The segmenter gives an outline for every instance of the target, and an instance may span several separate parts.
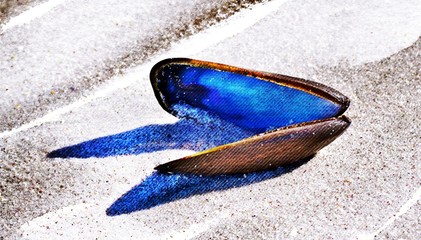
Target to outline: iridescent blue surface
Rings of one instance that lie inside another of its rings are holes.
[[[330,101],[297,89],[283,86],[251,77],[235,73],[185,65],[171,65],[163,68],[160,76],[158,76],[158,85],[160,90],[164,95],[164,101],[172,105],[178,103],[185,103],[217,114],[223,119],[231,122],[238,126],[251,131],[260,133],[272,129],[287,126],[293,124],[305,122],[333,117],[339,113],[341,106]]]

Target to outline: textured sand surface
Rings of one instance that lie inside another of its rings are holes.
[[[30,7],[45,1],[46,0],[1,0],[0,3],[0,24],[5,22],[11,17],[15,16],[24,11],[30,8]]]
[[[0,130],[9,130],[18,125],[25,123],[84,95],[89,90],[129,67],[143,62],[158,52],[162,52],[179,39],[193,34],[230,16],[239,10],[259,1],[254,0],[244,1],[240,4],[225,0],[215,1],[145,1],[134,3],[130,1],[72,1],[50,0],[52,7],[46,14],[34,19],[28,24],[18,25],[11,30],[5,31],[0,37],[1,48],[0,49],[0,91],[2,95],[0,102]]]
[[[200,146],[199,142],[176,139],[173,146],[166,133],[179,134],[193,127],[192,137],[201,130],[210,135],[205,137],[206,142],[215,140],[210,131],[197,123],[182,124],[163,110],[155,100],[148,78],[150,63],[136,62],[139,66],[106,80],[103,85],[96,83],[83,93],[88,97],[109,84],[117,89],[62,113],[34,127],[10,133],[4,132],[0,142],[0,224],[4,237],[31,239],[53,238],[114,239],[118,238],[149,239],[307,239],[418,239],[421,235],[421,158],[421,119],[421,60],[420,4],[416,2],[392,3],[355,1],[346,5],[323,2],[314,5],[311,1],[287,1],[255,24],[237,34],[205,47],[198,52],[185,48],[186,57],[215,61],[255,69],[282,73],[311,79],[333,87],[348,96],[352,102],[347,114],[352,120],[352,125],[342,136],[302,166],[281,171],[278,177],[241,187],[192,196],[148,209],[111,217],[106,215],[106,210],[120,197],[152,175],[154,166],[192,153]],[[125,132],[140,134],[156,134],[157,138],[144,138],[143,145],[159,144],[164,147],[158,151],[142,151],[125,155],[117,154],[101,157],[46,158],[46,154],[61,148]],[[74,100],[74,96],[63,96],[64,100],[56,100],[45,109],[53,111]],[[46,110],[42,109],[28,120],[3,120],[11,124],[3,129],[20,126],[21,122],[31,122],[34,117],[44,115]],[[233,20],[229,18],[208,29],[219,29]],[[204,31],[203,35],[209,42],[218,31]],[[119,82],[135,77],[126,87],[117,88]],[[193,46],[197,40],[193,37],[186,40],[187,46]],[[29,96],[29,106],[40,98]],[[101,72],[103,67],[89,70]],[[10,35],[20,33],[12,29]],[[14,100],[4,97],[5,102]],[[11,41],[9,47],[15,47]]]

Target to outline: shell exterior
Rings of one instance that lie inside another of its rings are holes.
[[[338,91],[318,83],[302,79],[276,74],[249,70],[221,64],[197,60],[181,58],[163,60],[152,68],[150,76],[155,95],[162,107],[173,115],[178,116],[175,106],[179,104],[187,104],[193,107],[208,111],[240,127],[256,134],[255,136],[200,152],[156,167],[158,171],[215,175],[224,174],[245,173],[283,166],[311,156],[342,134],[351,122],[347,117],[341,115],[349,106],[349,99]]]

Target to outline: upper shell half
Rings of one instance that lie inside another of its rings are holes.
[[[339,92],[322,84],[310,81],[278,74],[254,71],[216,63],[182,58],[164,60],[158,63],[152,68],[150,77],[154,92],[161,106],[173,115],[178,116],[175,105],[184,104],[207,111],[245,130],[253,132],[255,136],[217,147],[161,165],[156,168],[161,171],[203,174],[221,174],[244,173],[282,166],[311,156],[342,134],[351,122],[347,117],[341,115],[348,107],[350,102],[348,98]]]

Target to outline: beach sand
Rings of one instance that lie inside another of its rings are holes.
[[[370,9],[361,2],[351,6],[322,5],[326,12],[309,24],[318,9],[307,1],[286,2],[279,9],[244,31],[198,52],[184,56],[302,77],[329,85],[351,98],[351,106],[345,114],[353,120],[351,126],[343,135],[308,162],[294,168],[282,169],[264,180],[238,187],[198,194],[150,208],[113,216],[107,215],[107,210],[126,193],[137,193],[136,187],[154,176],[153,168],[159,164],[194,153],[198,142],[169,140],[162,134],[171,131],[187,131],[190,125],[184,125],[161,108],[155,99],[148,78],[149,68],[136,67],[107,81],[115,86],[128,75],[137,77],[133,83],[74,108],[36,126],[0,138],[1,182],[0,194],[2,235],[6,238],[31,239],[51,238],[56,239],[131,239],[295,239],[356,239],[390,238],[417,239],[421,234],[421,207],[419,203],[421,182],[420,156],[421,152],[420,130],[421,98],[421,35],[412,24],[406,23],[385,25],[374,18],[353,24],[351,20],[370,14]],[[47,154],[55,150],[88,142],[98,138],[114,136],[121,133],[132,134],[157,134],[157,138],[150,137],[141,138],[143,146],[160,146],[156,151],[124,149],[116,154],[112,150],[92,153],[105,155],[83,155],[66,158],[46,158]],[[397,23],[401,17],[393,17],[378,2],[378,13],[386,23]],[[107,87],[105,83],[87,91],[88,95]],[[294,26],[283,25],[282,20],[298,19]],[[268,39],[271,28],[276,37]],[[368,38],[371,30],[377,30],[372,38]],[[405,8],[397,7],[393,10],[404,12]],[[327,24],[323,32],[318,25]],[[287,34],[289,28],[298,35]],[[364,37],[352,39],[359,34]]]

